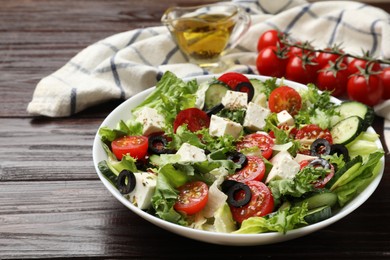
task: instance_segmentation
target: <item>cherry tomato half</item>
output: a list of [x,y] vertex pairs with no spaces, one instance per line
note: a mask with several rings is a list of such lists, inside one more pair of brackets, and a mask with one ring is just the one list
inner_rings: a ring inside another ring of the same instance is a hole
[[189,108],[179,112],[175,119],[173,124],[174,132],[176,133],[177,128],[183,124],[187,124],[187,128],[192,132],[195,132],[202,129],[203,128],[208,128],[210,124],[210,119],[208,115],[203,111],[197,108]]
[[240,182],[244,182],[252,180],[260,181],[264,178],[265,172],[265,165],[264,161],[260,158],[256,156],[247,156],[248,161],[245,167],[234,174],[228,177],[229,180],[234,180]]
[[281,42],[281,38],[283,35],[282,33],[276,30],[270,29],[272,30],[265,31],[259,38],[257,48],[258,52],[269,46],[275,46],[280,45],[278,46],[282,47],[285,45]]
[[183,212],[188,215],[192,215],[200,211],[204,208],[207,203],[208,199],[208,188],[207,184],[201,181],[196,181],[188,183],[183,185],[178,188],[179,192],[178,199],[174,206],[175,211]]
[[288,86],[280,86],[272,91],[270,94],[268,103],[270,111],[274,113],[278,113],[284,110],[286,110],[290,115],[294,115],[298,114],[299,110],[301,109],[302,103],[301,97],[299,93],[294,89]]
[[236,144],[236,148],[239,152],[240,151],[246,148],[257,147],[259,147],[264,158],[269,159],[272,155],[273,150],[272,149],[274,143],[273,139],[269,136],[265,134],[259,133],[254,133],[252,134],[246,135],[243,139]]
[[325,139],[331,144],[333,144],[333,139],[331,134],[329,130],[327,129],[323,129],[317,125],[313,124],[309,124],[304,126],[297,131],[295,138],[300,141],[301,144],[300,153],[307,154],[311,153],[310,152],[310,147],[313,142],[317,139],[321,138]]
[[230,88],[234,90],[239,83],[244,82],[250,82],[250,80],[244,75],[240,73],[234,72],[229,72],[222,74],[218,79],[218,80],[223,82],[229,86]]
[[148,148],[148,138],[144,136],[123,136],[111,142],[111,145],[112,151],[119,161],[120,160],[121,160],[123,156],[124,155],[128,154],[134,158],[139,159],[140,159],[144,158],[147,152]]
[[368,76],[360,75],[355,74],[350,77],[347,84],[347,90],[349,98],[353,100],[361,102],[369,106],[373,106],[379,103],[382,98],[383,91],[383,87],[379,76],[373,74]]
[[[251,192],[251,199],[247,205],[240,207],[236,207],[230,206],[233,217],[237,222],[241,223],[248,218],[256,216],[261,217],[266,215],[272,212],[274,207],[274,200],[272,194],[270,190],[264,183],[258,181],[249,181],[245,183],[250,188]],[[244,191],[241,190],[235,193],[235,199],[238,201],[243,199],[245,195]]]
[[[330,166],[330,171],[323,179],[319,179],[313,183],[314,187],[320,189],[324,188],[329,181],[334,177],[335,171],[334,167],[331,163]],[[300,168],[301,170],[306,167],[310,165],[311,160],[304,160],[299,163],[300,164]]]

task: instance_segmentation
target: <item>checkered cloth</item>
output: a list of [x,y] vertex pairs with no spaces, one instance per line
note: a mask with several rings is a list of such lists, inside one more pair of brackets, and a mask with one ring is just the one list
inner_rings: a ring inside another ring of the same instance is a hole
[[[193,64],[189,63],[179,50],[168,31],[164,26],[132,30],[117,34],[92,44],[80,52],[61,68],[43,79],[37,85],[32,99],[27,108],[28,113],[32,115],[42,115],[52,117],[63,117],[72,115],[89,107],[115,99],[126,99],[139,92],[154,85],[165,71],[171,71],[180,77],[184,77],[208,74],[208,72]],[[251,74],[258,74],[255,65],[257,40],[263,31],[270,29],[277,29],[290,35],[294,40],[303,41],[310,41],[315,48],[322,48],[339,44],[348,53],[361,55],[363,50],[368,50],[374,57],[390,59],[390,17],[388,13],[382,10],[362,3],[350,1],[327,1],[311,3],[301,0],[280,0],[276,1],[260,0],[231,0],[235,3],[241,5],[252,17],[252,26],[239,45],[224,58],[232,60],[233,64],[228,70]],[[390,104],[382,104],[377,110],[378,114],[390,120]]]

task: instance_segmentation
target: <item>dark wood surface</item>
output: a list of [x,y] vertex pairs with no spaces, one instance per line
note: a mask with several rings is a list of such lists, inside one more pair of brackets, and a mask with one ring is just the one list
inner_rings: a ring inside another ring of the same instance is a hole
[[[231,247],[208,244],[191,240],[168,232],[149,223],[134,214],[117,201],[105,188],[96,175],[92,161],[92,143],[95,134],[104,117],[120,103],[113,102],[89,109],[69,118],[34,118],[27,115],[26,109],[38,80],[62,66],[73,56],[88,45],[113,34],[131,29],[158,25],[162,13],[168,6],[176,4],[186,5],[214,2],[210,0],[141,0],[137,1],[73,0],[1,0],[0,5],[0,222],[0,259],[17,258],[62,258],[79,257],[102,258],[140,258],[145,259],[193,257],[199,259],[207,257],[266,258],[357,259],[390,258],[390,166],[387,161],[384,177],[378,188],[365,204],[342,220],[316,233],[294,240],[273,245],[249,247]],[[383,120],[377,119],[374,127],[379,133],[383,132]],[[382,3],[381,7],[390,9],[388,5]]]

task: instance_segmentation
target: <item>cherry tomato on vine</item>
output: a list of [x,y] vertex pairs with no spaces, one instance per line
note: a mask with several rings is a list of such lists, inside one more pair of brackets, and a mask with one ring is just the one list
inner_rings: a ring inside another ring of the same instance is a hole
[[268,46],[260,51],[257,57],[256,62],[256,66],[258,71],[260,75],[264,75],[273,77],[277,77],[282,78],[285,74],[286,66],[288,62],[288,55],[279,48],[275,46]]
[[134,158],[140,159],[144,158],[147,152],[148,148],[148,138],[144,136],[123,136],[111,142],[111,145],[112,151],[119,161],[120,160],[121,160],[124,155],[128,154]]
[[[335,63],[337,59],[339,59],[341,55],[336,53],[320,52],[319,52],[317,56],[317,61],[320,68],[323,68],[331,62]],[[342,53],[342,50],[329,48],[325,48],[324,51],[331,51],[333,50]],[[348,59],[349,58],[345,57],[341,59],[344,64],[348,64]]]
[[390,99],[390,67],[386,67],[388,68],[384,68],[380,75],[381,82],[383,87],[383,92],[382,97],[384,100],[389,99]]
[[188,183],[183,185],[178,188],[179,193],[177,202],[174,205],[174,209],[177,211],[186,213],[188,215],[192,215],[200,211],[204,208],[207,203],[208,199],[208,194],[209,192],[207,184],[201,181],[196,181]]
[[332,92],[332,95],[338,97],[346,93],[348,78],[349,74],[347,70],[347,65],[343,63],[338,63],[338,68],[334,68],[336,67],[329,65],[331,64],[326,65],[323,69],[318,72],[317,83],[317,87],[321,90],[327,90]]
[[287,64],[286,71],[285,75],[287,79],[304,84],[315,83],[317,78],[317,72],[319,69],[317,61],[315,55],[310,55],[294,56],[290,58]]
[[294,89],[288,86],[280,86],[271,92],[269,97],[268,104],[270,111],[274,113],[278,113],[284,110],[285,110],[291,115],[296,115],[300,111],[302,104],[302,100],[300,94]]
[[246,166],[238,171],[234,174],[229,176],[228,179],[230,180],[234,180],[240,182],[244,182],[252,180],[261,181],[264,177],[266,168],[265,165],[264,161],[259,157],[255,156],[247,156],[247,161],[248,159]]
[[186,124],[188,129],[192,132],[195,132],[202,129],[203,128],[208,128],[210,124],[210,119],[208,115],[203,111],[197,108],[189,108],[179,112],[176,117],[173,124],[174,132],[176,132],[177,128],[182,125]]
[[360,72],[359,68],[365,70],[367,65],[371,66],[371,71],[373,72],[377,71],[376,72],[381,70],[381,68],[380,64],[376,62],[371,62],[369,65],[367,60],[359,59],[355,58],[351,60],[348,65],[348,69],[349,75],[358,74],[360,74]]
[[[289,56],[292,57],[298,56],[300,57],[304,55],[308,55],[315,56],[315,53],[310,50],[304,48],[311,48],[313,47],[307,42],[303,43],[299,42],[295,42],[297,43],[293,44],[297,46],[290,46],[289,49]],[[303,48],[301,48],[302,46]]]
[[[272,194],[270,190],[264,183],[257,181],[249,181],[245,183],[249,188],[251,192],[251,198],[248,204],[241,207],[237,207],[231,206],[230,207],[232,213],[233,219],[240,223],[249,218],[255,216],[261,217],[266,215],[272,212],[274,207],[274,200]],[[243,200],[245,196],[245,192],[242,190],[240,190],[235,193],[235,199],[238,201]]]
[[250,148],[256,146],[260,148],[263,157],[267,159],[271,157],[273,151],[272,148],[274,144],[274,142],[272,138],[266,134],[258,133],[255,133],[244,136],[244,138],[236,144],[237,151],[240,151],[246,148]]
[[353,100],[358,101],[365,104],[369,106],[373,106],[379,103],[382,97],[383,91],[383,87],[379,76],[374,74],[370,75],[352,75],[349,79],[347,85],[347,90],[349,98]]
[[228,86],[234,90],[239,83],[244,82],[250,82],[250,80],[244,75],[240,73],[234,72],[228,72],[223,74],[217,79],[222,82],[223,82],[228,85]]
[[269,46],[277,46],[284,47],[284,45],[281,41],[281,37],[283,37],[283,33],[280,32],[276,30],[270,29],[272,30],[265,31],[259,38],[257,48],[258,52]]

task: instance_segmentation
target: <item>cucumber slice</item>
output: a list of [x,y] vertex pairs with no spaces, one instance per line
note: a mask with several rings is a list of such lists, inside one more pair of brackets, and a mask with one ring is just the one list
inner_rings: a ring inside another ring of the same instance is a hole
[[[334,177],[326,184],[326,188],[328,188],[331,190],[335,189],[334,188],[333,186],[345,173],[348,177],[349,173],[346,172],[352,172],[356,169],[360,167],[362,164],[362,157],[360,156],[356,156],[345,164],[344,166],[336,171]],[[336,187],[338,186],[340,182],[335,186]],[[343,177],[343,179],[345,178],[347,177]],[[340,181],[343,182],[343,180]]]
[[208,110],[212,108],[221,103],[222,98],[223,98],[228,90],[230,90],[229,86],[226,84],[217,80],[210,84],[206,92],[205,93],[205,110]]
[[337,180],[332,184],[332,185],[330,189],[332,191],[341,186],[347,183],[352,179],[354,175],[352,174],[355,173],[362,165],[362,158],[359,156],[357,156],[337,172],[334,178]]
[[332,207],[337,203],[337,199],[338,199],[336,194],[332,192],[326,191],[325,192],[317,193],[309,197],[298,203],[299,204],[301,204],[307,202],[308,206],[309,211],[310,210],[321,207],[325,206]]
[[367,129],[373,122],[375,118],[375,113],[372,107],[370,107],[362,103],[355,101],[345,101],[339,106],[339,110],[341,118],[343,119],[347,118],[351,116],[358,116],[363,119],[363,131],[367,130]]
[[330,132],[331,132],[334,144],[347,144],[353,141],[363,130],[363,119],[358,116],[350,116],[340,121],[333,126]]
[[332,216],[332,212],[331,207],[327,206],[323,206],[312,210],[308,211],[307,215],[304,218],[304,220],[309,224],[313,224],[322,221],[331,217]]

